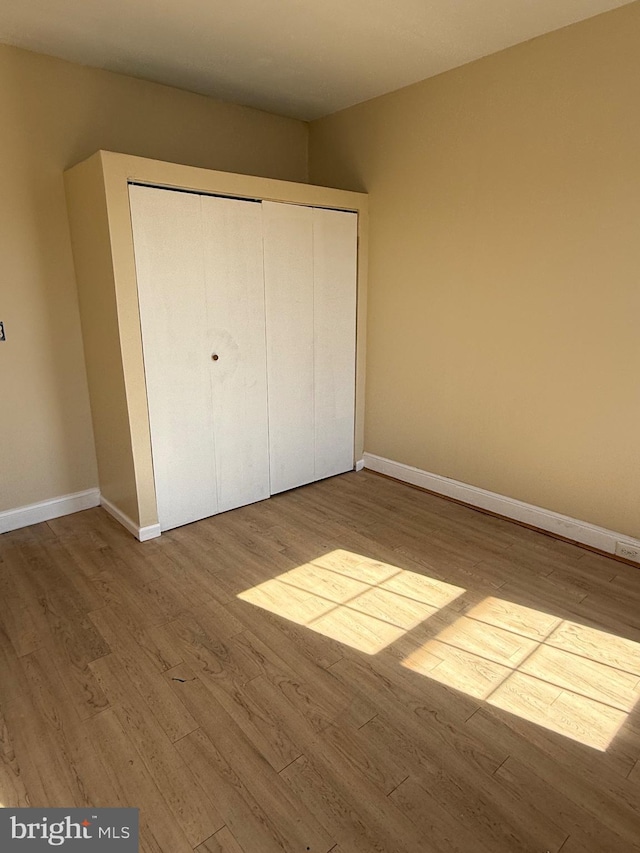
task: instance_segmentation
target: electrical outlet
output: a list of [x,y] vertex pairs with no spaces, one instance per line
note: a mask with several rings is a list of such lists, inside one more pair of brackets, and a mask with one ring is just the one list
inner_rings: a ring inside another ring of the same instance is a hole
[[0,323],[0,342],[6,340],[5,332],[4,328],[4,324],[1,320]]
[[628,544],[624,542],[616,542],[615,555],[640,563],[640,546],[636,546],[632,544]]

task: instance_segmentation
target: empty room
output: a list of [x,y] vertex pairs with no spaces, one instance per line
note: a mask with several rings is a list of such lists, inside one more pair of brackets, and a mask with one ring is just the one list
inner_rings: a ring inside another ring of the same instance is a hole
[[640,3],[615,0],[401,0],[397,2],[141,0],[26,0],[0,7],[0,851],[171,853],[632,853],[640,843]]

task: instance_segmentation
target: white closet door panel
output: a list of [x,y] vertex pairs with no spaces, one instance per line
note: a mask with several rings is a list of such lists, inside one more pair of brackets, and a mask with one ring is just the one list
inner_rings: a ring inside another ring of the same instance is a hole
[[271,489],[272,494],[313,481],[315,477],[314,450],[314,417],[313,212],[311,208],[279,203],[263,202],[265,296],[266,310]]
[[315,409],[315,478],[319,479],[352,470],[354,462],[356,288],[357,274],[357,214],[317,208],[313,210],[314,256],[314,340],[315,344],[314,367]]
[[[205,271],[207,283],[207,328],[206,333],[211,381],[219,511],[224,511],[269,497],[269,455],[262,224],[261,204],[238,200],[202,196],[202,211]],[[211,354],[219,358],[213,362]]]
[[218,512],[213,421],[210,381],[211,360],[206,348],[207,322],[206,282],[203,260],[200,196],[141,186],[130,186],[130,196],[154,469],[159,520],[162,529],[166,530]]

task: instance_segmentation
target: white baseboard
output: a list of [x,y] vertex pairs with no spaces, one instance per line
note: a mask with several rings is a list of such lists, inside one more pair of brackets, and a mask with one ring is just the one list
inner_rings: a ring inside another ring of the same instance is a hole
[[355,466],[355,471],[357,472],[362,471],[365,465],[364,459],[360,459],[356,461]]
[[100,505],[141,542],[156,538],[161,535],[161,531],[160,524],[151,525],[144,527],[140,527],[112,503],[102,496],[100,500]]
[[587,546],[612,554],[616,553],[616,547],[621,545],[640,550],[640,540],[573,518],[442,476],[365,452],[364,457],[364,467],[371,470],[436,493],[532,526]]
[[43,522],[69,514],[97,506],[101,503],[99,489],[95,488],[75,493],[61,496],[40,502],[0,512],[0,534],[31,525]]
[[102,506],[140,541],[144,541],[161,536],[160,524],[140,528],[136,524],[105,498],[101,497],[99,489],[95,488],[72,494],[66,495],[10,510],[0,512],[0,534],[31,525],[47,521],[87,509]]

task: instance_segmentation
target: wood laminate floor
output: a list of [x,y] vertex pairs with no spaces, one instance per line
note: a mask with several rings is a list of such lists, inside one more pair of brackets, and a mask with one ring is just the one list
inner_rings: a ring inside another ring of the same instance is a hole
[[640,578],[639,570],[364,471],[328,480],[167,533],[141,545],[99,508],[0,536],[0,805],[9,806],[134,806],[140,808],[141,850],[156,853],[329,853],[625,853],[640,849]]

